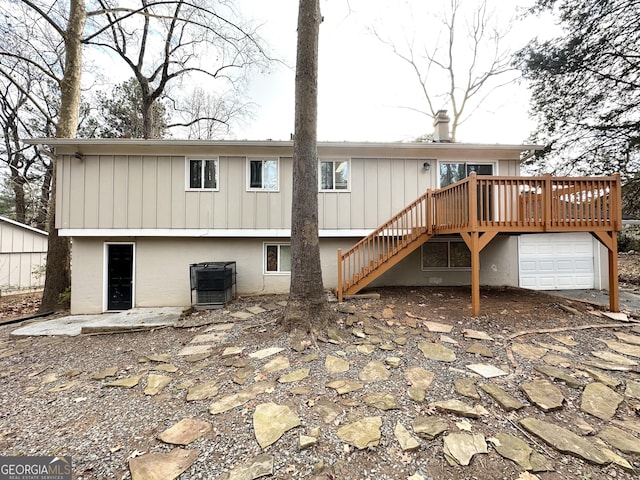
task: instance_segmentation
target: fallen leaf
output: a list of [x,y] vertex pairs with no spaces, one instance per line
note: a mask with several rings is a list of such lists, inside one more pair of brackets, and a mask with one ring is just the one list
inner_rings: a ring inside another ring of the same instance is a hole
[[145,452],[141,452],[137,450],[135,450],[129,455],[128,459],[131,459],[144,455]]

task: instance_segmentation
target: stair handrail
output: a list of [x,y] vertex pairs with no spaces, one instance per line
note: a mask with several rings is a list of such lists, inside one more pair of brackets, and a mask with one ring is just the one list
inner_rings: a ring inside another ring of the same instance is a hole
[[[433,229],[433,202],[431,189],[421,195],[388,220],[374,230],[344,253],[338,249],[338,271],[339,283],[338,288],[340,292],[351,284],[353,280],[345,281],[344,274],[350,258],[359,253],[365,248],[386,249],[388,255],[400,250],[424,232]],[[367,261],[358,267],[357,271],[349,271],[350,280],[368,268],[373,259],[367,257]],[[379,253],[375,260],[383,262],[385,254]],[[381,242],[372,246],[372,239],[381,238]],[[398,237],[400,241],[392,241],[390,237]]]

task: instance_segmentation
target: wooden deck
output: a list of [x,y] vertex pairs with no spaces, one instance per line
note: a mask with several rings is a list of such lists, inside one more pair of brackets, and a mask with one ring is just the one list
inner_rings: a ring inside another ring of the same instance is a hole
[[609,260],[609,294],[611,311],[618,311],[617,233],[622,225],[620,181],[619,175],[608,177],[553,177],[549,175],[534,177],[477,176],[473,172],[467,179],[438,190],[429,190],[346,252],[338,251],[338,297],[341,302],[343,296],[356,293],[394,266],[435,235],[460,234],[471,252],[472,315],[478,315],[480,311],[480,253],[498,233],[514,234],[544,232],[590,232],[607,248]]

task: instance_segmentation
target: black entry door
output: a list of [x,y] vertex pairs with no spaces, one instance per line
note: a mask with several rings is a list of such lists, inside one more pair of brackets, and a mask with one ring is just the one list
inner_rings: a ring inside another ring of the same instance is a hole
[[107,274],[108,290],[108,295],[107,310],[126,310],[132,308],[133,283],[133,244],[108,244],[108,270]]

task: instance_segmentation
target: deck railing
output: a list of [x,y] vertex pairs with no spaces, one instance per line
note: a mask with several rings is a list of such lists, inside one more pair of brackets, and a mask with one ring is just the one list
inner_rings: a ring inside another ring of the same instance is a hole
[[400,254],[402,258],[416,247],[416,242],[424,243],[431,235],[467,232],[504,232],[509,233],[576,231],[617,231],[621,229],[620,181],[619,174],[609,177],[555,178],[548,175],[536,177],[479,176],[474,173],[464,180],[435,191],[428,191],[343,254],[338,250],[338,293],[340,298],[344,292],[355,291],[368,283],[367,278],[378,276],[397,262],[394,258]]
[[473,174],[460,182],[436,191],[433,195],[436,213],[435,233],[453,233],[463,231],[498,231],[510,232],[620,230],[619,177],[577,178],[572,177],[554,178],[549,175],[538,177],[519,177],[477,176]]

